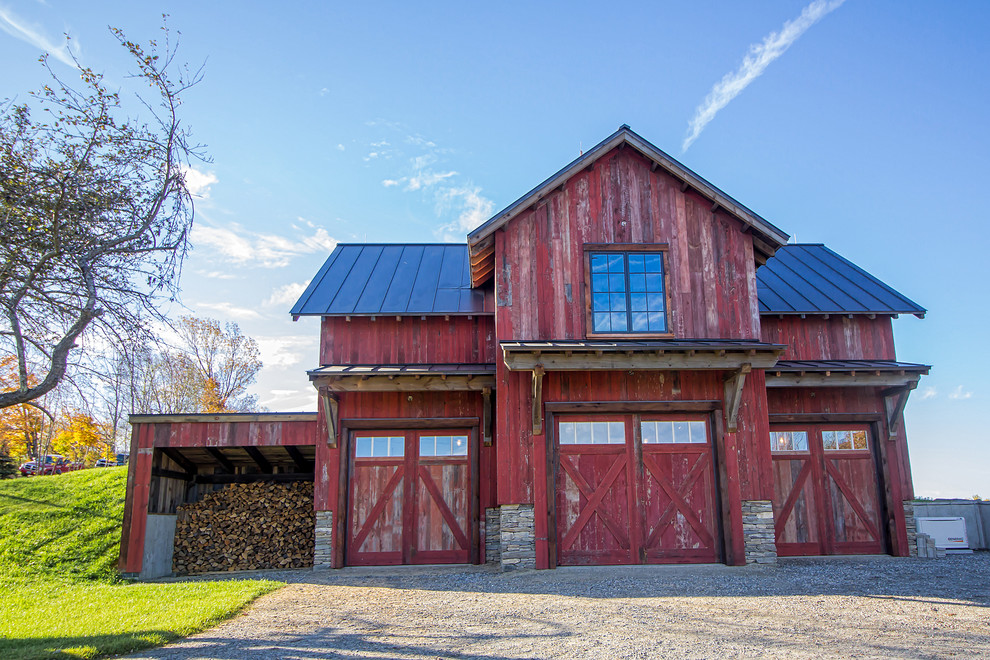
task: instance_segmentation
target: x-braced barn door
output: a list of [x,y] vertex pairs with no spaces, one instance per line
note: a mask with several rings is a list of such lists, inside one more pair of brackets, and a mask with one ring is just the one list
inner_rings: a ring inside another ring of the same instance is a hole
[[560,416],[555,419],[557,462],[555,503],[557,562],[562,565],[578,565],[718,561],[719,551],[711,441],[705,417],[625,415]]
[[352,434],[349,517],[346,562],[352,565],[467,563],[472,559],[474,533],[471,512],[473,489],[470,470],[472,434],[461,430],[424,430],[420,431],[359,431]]
[[883,513],[879,497],[877,469],[869,429],[863,425],[794,425],[772,427],[771,440],[774,474],[774,512],[777,550],[781,556],[848,554],[876,554],[884,552]]

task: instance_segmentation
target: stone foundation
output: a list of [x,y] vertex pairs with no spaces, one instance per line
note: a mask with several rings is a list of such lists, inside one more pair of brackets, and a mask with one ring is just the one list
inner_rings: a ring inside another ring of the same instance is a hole
[[535,568],[535,529],[534,504],[515,504],[513,505],[503,505],[498,509],[499,523],[499,558],[503,571]]
[[486,563],[496,563],[500,562],[500,516],[498,508],[490,508],[485,510],[485,559]]
[[744,548],[746,563],[775,564],[777,560],[772,502],[767,500],[742,501]]
[[903,507],[907,534],[907,544],[909,551],[909,556],[914,557],[919,556],[917,541],[917,526],[915,517],[914,504],[912,500],[907,500],[902,503]]
[[314,569],[327,569],[332,567],[332,560],[333,550],[332,543],[333,511],[315,511],[315,542],[313,563]]

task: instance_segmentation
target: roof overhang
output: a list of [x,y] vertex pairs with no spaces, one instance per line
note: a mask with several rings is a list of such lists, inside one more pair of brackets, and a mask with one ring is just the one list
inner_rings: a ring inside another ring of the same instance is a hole
[[326,388],[333,392],[362,391],[366,392],[401,391],[481,391],[495,388],[495,364],[425,364],[420,365],[327,365],[308,372],[310,379],[317,388]]
[[713,340],[633,341],[571,341],[532,342],[512,341],[500,343],[506,367],[514,371],[533,371],[539,369],[546,371],[609,370],[716,370],[764,369],[773,367],[786,349],[785,345],[751,341]]
[[771,370],[766,371],[765,375],[767,387],[781,388],[786,387],[864,387],[905,388],[912,389],[917,386],[921,376],[929,374],[930,366],[926,365],[888,361],[858,360],[846,361],[781,361]]
[[755,252],[761,264],[789,240],[789,236],[777,227],[740,203],[630,129],[627,125],[623,125],[617,131],[514,202],[468,235],[472,286],[477,286],[487,280],[494,270],[494,232],[559,188],[570,178],[612,149],[625,145],[634,148],[657,167],[661,167],[681,182],[684,190],[691,188],[712,202],[713,210],[721,209],[733,215],[749,228],[753,236]]

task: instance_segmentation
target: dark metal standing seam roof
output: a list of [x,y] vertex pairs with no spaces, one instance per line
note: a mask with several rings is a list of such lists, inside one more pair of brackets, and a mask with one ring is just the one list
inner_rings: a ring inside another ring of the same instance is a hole
[[466,245],[456,244],[339,244],[291,310],[293,316],[391,315],[486,314],[484,290],[471,289]]
[[926,310],[868,273],[821,244],[790,244],[780,249],[756,273],[760,314],[865,314],[869,313],[884,314],[908,313],[923,317]]
[[[461,244],[340,244],[334,251],[291,310],[292,315],[342,316],[347,315],[490,315],[493,311],[485,309],[485,291],[471,288],[467,245]],[[860,268],[820,244],[791,244],[777,250],[776,255],[756,271],[759,305],[761,314],[889,314],[908,313],[923,316],[926,310]]]

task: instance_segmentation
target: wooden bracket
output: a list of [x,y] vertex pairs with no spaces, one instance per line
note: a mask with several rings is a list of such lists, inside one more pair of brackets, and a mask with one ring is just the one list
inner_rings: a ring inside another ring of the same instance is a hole
[[901,388],[897,388],[883,392],[883,396],[886,416],[888,435],[888,441],[894,441],[898,434],[898,428],[901,417],[911,391],[917,387],[918,382],[914,381]]
[[481,422],[482,426],[481,431],[482,440],[484,446],[491,446],[492,442],[491,423],[492,412],[491,407],[491,387],[484,387],[482,391],[483,401],[483,413]]
[[742,391],[744,387],[746,375],[751,372],[752,367],[751,364],[744,364],[740,366],[741,367],[725,377],[724,390],[724,395],[725,411],[727,423],[726,430],[729,432],[737,432],[737,417],[742,397]]
[[339,427],[338,420],[338,398],[327,388],[320,388],[320,398],[327,426],[327,445],[332,448],[337,448],[337,432]]
[[542,365],[536,365],[532,371],[532,434],[539,435],[543,433],[542,387],[543,377],[545,373],[544,369]]

